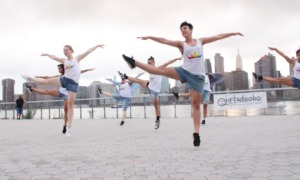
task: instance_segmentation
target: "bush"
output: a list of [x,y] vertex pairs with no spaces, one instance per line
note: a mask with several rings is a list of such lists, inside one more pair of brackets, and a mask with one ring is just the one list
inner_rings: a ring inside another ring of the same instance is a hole
[[36,113],[36,110],[26,110],[25,116],[24,114],[23,117],[25,119],[33,119]]

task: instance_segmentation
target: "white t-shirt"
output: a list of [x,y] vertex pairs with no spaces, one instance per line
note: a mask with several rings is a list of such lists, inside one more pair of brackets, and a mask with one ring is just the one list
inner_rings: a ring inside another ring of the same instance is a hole
[[119,92],[120,96],[124,97],[128,97],[128,98],[132,97],[131,92],[131,87],[128,82],[125,83],[120,85],[120,88]]
[[208,75],[205,75],[204,89],[206,91],[207,91],[211,92],[210,85],[210,83]]
[[293,76],[298,79],[300,80],[300,63],[296,60],[293,70],[294,71],[294,75]]
[[195,46],[191,46],[189,45],[185,42],[183,42],[184,47],[183,52],[183,57],[184,61],[182,66],[181,67],[192,74],[197,75],[201,75],[205,76],[205,64],[203,54],[203,48],[202,44],[199,39],[196,40],[196,44]]
[[77,59],[73,58],[72,60],[65,60],[64,62],[65,74],[63,76],[65,77],[73,80],[77,83],[79,83],[80,71],[79,63],[78,63]]
[[148,88],[153,91],[156,92],[160,92],[161,89],[162,77],[161,75],[156,75],[150,74],[149,83]]

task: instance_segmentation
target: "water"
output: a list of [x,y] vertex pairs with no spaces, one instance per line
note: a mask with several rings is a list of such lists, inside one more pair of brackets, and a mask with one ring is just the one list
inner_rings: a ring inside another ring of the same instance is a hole
[[[214,109],[213,104],[208,105],[208,117],[213,116],[247,116],[270,115],[299,115],[300,113],[299,109],[300,105],[300,101],[279,101],[275,102],[268,102],[268,108],[260,109],[255,108],[243,110],[237,109],[220,110]],[[191,117],[191,105],[176,105],[176,111],[175,109],[175,105],[161,105],[161,117]],[[127,112],[127,117],[138,118],[155,118],[155,108],[151,105],[146,106],[132,106],[130,110],[130,107]],[[94,119],[101,119],[106,118],[110,119],[120,117],[122,116],[122,108],[116,108],[106,107],[105,110],[102,106],[93,108],[94,114]],[[56,108],[51,108],[49,113],[49,109],[37,109],[34,119],[49,119],[49,115],[50,113],[50,119],[59,119],[59,112],[61,112],[60,116],[62,117],[63,110],[61,106],[60,109]],[[93,109],[89,107],[82,108],[76,107],[74,113],[74,119],[91,119],[93,115],[89,112]],[[16,118],[16,112],[11,108],[5,112],[5,110],[0,110],[0,118],[3,119],[6,117],[10,119]],[[22,111],[25,115],[26,110]]]

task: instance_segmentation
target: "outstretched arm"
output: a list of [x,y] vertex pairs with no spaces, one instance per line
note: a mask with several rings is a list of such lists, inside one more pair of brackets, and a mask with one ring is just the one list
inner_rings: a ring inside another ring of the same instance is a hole
[[64,58],[60,58],[55,56],[56,55],[51,55],[46,53],[42,53],[41,56],[47,56],[52,59],[61,63],[64,63]]
[[81,74],[86,72],[94,70],[96,68],[93,68],[89,69],[81,70]]
[[122,84],[119,82],[115,81],[110,78],[107,78],[105,79],[111,82],[115,85],[120,86]]
[[144,72],[141,73],[135,76],[135,78],[138,78],[144,74]]
[[295,61],[286,55],[282,52],[276,48],[270,47],[268,47],[269,49],[275,51],[276,52],[286,60],[289,64],[294,65],[295,63]]
[[178,58],[177,58],[170,60],[164,64],[158,67],[161,68],[165,68],[169,65],[177,61],[178,60],[182,60],[182,57]]
[[141,37],[136,37],[139,39],[143,40],[147,40],[149,39],[159,43],[164,44],[171,46],[176,47],[180,49],[182,52],[183,46],[183,45],[181,41],[168,40],[168,39],[158,37],[148,36],[143,36]]
[[238,35],[242,36],[244,35],[238,32],[235,33],[229,33],[221,34],[214,36],[210,37],[206,37],[200,38],[200,39],[203,45],[204,44],[210,43],[212,42],[223,39],[233,36]]
[[103,45],[97,45],[89,49],[85,52],[82,54],[77,56],[76,58],[78,61],[78,62],[82,60],[84,58],[89,54],[95,50],[95,49],[99,47],[99,48],[103,48],[105,46]]

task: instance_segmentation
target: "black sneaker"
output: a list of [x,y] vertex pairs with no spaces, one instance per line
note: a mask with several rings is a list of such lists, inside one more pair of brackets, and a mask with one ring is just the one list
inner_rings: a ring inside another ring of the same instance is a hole
[[136,67],[135,64],[135,60],[134,59],[127,56],[123,54],[122,56],[125,61],[127,62],[128,66],[132,69]]
[[102,94],[102,90],[103,89],[99,88],[98,89],[99,94]]
[[205,125],[205,119],[203,119],[201,124]]
[[198,133],[193,133],[193,137],[194,139],[193,143],[195,147],[199,147],[201,142],[200,137]]
[[160,120],[156,120],[155,123],[155,129],[157,130],[160,126]]
[[172,92],[174,96],[178,99],[179,99],[179,93],[173,92]]
[[121,79],[123,80],[124,79],[128,79],[128,76],[127,75],[122,73],[119,71],[118,72],[118,73]]
[[65,134],[67,130],[65,125],[64,127],[63,125],[63,128],[62,133]]
[[257,75],[257,74],[253,72],[254,73],[252,73],[254,78],[255,78],[257,82],[259,82],[263,80],[263,76],[259,75]]
[[31,86],[30,85],[26,85],[24,86],[26,90],[30,93],[32,93],[33,92]]
[[125,122],[123,121],[121,121],[120,126],[123,126]]

